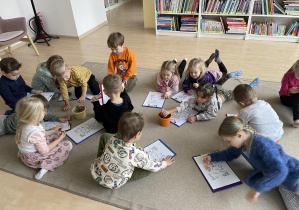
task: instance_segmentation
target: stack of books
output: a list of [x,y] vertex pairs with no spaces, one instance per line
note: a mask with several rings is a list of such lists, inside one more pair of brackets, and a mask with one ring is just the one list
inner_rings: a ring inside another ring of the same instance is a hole
[[285,12],[285,13],[291,15],[299,15],[299,0],[285,0],[283,1],[285,5],[285,9],[286,7]]
[[227,29],[226,33],[229,34],[245,34],[247,29],[247,24],[244,18],[233,18],[230,17],[226,18]]
[[157,18],[157,30],[165,30],[172,31],[173,27],[173,17],[171,16],[164,16],[158,15]]
[[197,32],[198,21],[198,17],[184,16],[182,16],[181,19],[181,25],[180,30],[182,31]]
[[180,13],[198,13],[199,0],[155,0],[156,2],[156,11],[161,13],[161,12]]
[[272,22],[267,22],[267,21],[264,23],[259,23],[253,22],[250,28],[250,34],[262,35],[273,36],[283,36],[285,35],[286,27],[285,25],[279,25],[275,22],[271,21]]
[[225,33],[225,31],[223,25],[220,21],[214,20],[202,19],[201,22],[200,30],[201,32],[212,33]]
[[250,0],[203,0],[203,7],[202,11],[203,13],[222,14],[248,14],[249,4],[250,6]]

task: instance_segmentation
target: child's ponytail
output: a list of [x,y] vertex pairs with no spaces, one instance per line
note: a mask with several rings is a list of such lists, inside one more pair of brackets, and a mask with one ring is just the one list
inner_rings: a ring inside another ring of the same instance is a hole
[[243,122],[242,119],[232,116],[230,117],[226,117],[223,121],[219,128],[218,133],[219,136],[235,136],[238,132],[244,130],[242,131],[248,132],[252,134],[256,134],[256,131],[248,125]]
[[218,94],[218,90],[217,85],[212,84],[214,85],[213,86],[215,89],[216,96],[218,108],[219,110],[221,108],[220,105]]

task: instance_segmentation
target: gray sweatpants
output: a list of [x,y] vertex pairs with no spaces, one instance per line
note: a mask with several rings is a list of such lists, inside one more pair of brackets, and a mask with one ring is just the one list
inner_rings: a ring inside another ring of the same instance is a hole
[[281,194],[285,204],[288,210],[299,210],[299,184],[298,182],[296,192],[293,192],[289,190],[282,186],[279,186],[279,190]]

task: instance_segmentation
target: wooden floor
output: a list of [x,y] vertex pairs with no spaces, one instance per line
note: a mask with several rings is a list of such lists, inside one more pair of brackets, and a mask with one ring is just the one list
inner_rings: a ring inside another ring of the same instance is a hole
[[[108,35],[112,32],[119,31],[125,35],[125,45],[135,52],[137,60],[137,67],[149,68],[158,70],[164,60],[178,59],[199,57],[206,59],[216,49],[220,50],[221,59],[228,69],[229,72],[237,70],[243,70],[242,77],[251,79],[258,77],[263,80],[280,82],[283,75],[288,69],[299,57],[299,45],[295,43],[277,42],[236,40],[180,37],[166,36],[155,36],[155,30],[144,30],[143,25],[142,0],[133,0],[122,6],[107,12],[109,23],[105,26],[79,41],[79,40],[64,38],[50,41],[51,46],[49,47],[44,44],[38,44],[37,47],[41,56],[35,56],[33,49],[24,46],[18,49],[14,50],[12,55],[6,54],[0,57],[12,56],[23,64],[21,73],[27,84],[31,85],[31,79],[39,62],[46,61],[52,54],[59,54],[66,60],[67,65],[81,65],[88,61],[106,63],[111,52],[106,43]],[[0,183],[1,187],[0,196],[0,208],[3,209],[75,209],[118,209],[112,206],[109,206],[47,186],[31,181],[0,171]],[[8,109],[1,97],[0,102],[0,112],[1,114]],[[217,69],[217,65],[213,62],[210,66]]]

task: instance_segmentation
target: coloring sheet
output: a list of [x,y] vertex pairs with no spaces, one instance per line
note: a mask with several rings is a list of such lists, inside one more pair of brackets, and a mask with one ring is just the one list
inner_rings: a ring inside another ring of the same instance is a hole
[[104,128],[102,124],[102,123],[97,122],[94,118],[92,118],[88,120],[72,129],[66,133],[67,136],[77,144],[81,143],[81,142],[98,132]]
[[[40,95],[42,95],[50,102],[52,98],[55,94],[55,92],[44,92]],[[37,95],[38,94],[33,94],[27,93],[27,97],[29,97],[33,95]]]
[[161,92],[149,91],[149,92],[143,104],[143,107],[149,107],[160,108],[162,109],[164,105],[165,101],[165,99],[161,98],[162,94]]
[[172,115],[171,122],[175,124],[175,125],[179,127],[186,123],[188,117],[197,115],[199,113],[196,111],[191,109],[189,110],[182,111],[178,113],[179,112],[172,113]]
[[226,117],[234,116],[237,117],[239,115],[237,114],[226,114]]
[[62,131],[66,131],[71,129],[71,127],[68,121],[64,123],[60,122],[53,122],[47,121],[49,122],[43,122],[43,128],[44,126],[45,130],[49,130],[59,125],[62,125]]
[[190,98],[194,98],[195,96],[195,90],[193,95],[189,95],[183,91],[182,91],[180,92],[179,92],[171,97],[171,99],[175,100],[176,101],[181,103],[182,102],[188,101]]
[[194,160],[204,177],[208,183],[212,191],[215,192],[237,185],[242,184],[240,180],[225,161],[215,162],[211,162],[207,164],[203,162],[203,156],[197,156],[193,157]]
[[162,140],[158,139],[158,140],[147,146],[144,149],[149,155],[151,158],[157,161],[160,161],[165,158],[169,155],[173,157],[176,156],[176,153],[171,150]]

